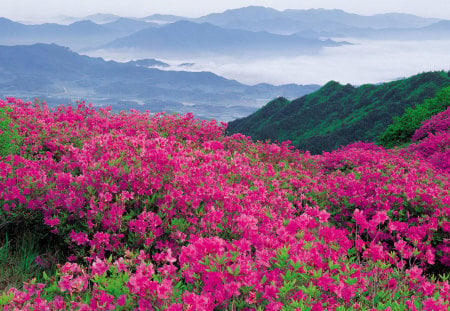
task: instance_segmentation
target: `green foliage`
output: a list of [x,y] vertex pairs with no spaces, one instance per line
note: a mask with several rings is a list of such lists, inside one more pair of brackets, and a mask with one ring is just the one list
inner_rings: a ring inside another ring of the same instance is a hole
[[22,139],[18,133],[16,125],[12,125],[12,121],[8,113],[12,111],[12,109],[8,107],[2,107],[0,110],[0,156],[5,157],[11,154],[16,154],[19,150]]
[[[5,209],[0,209],[0,292],[4,291],[11,287],[22,288],[24,282],[32,278],[40,282],[40,276],[42,271],[46,271],[50,273],[55,270],[55,263],[62,259],[65,259],[67,250],[62,243],[62,238],[50,232],[51,228],[43,223],[43,213],[31,211],[26,204],[35,197],[39,192],[31,193],[25,193],[21,191],[24,201],[14,201],[15,208]],[[6,178],[17,176],[16,170],[20,170],[20,165],[11,170]],[[0,197],[0,206],[4,207],[12,202]],[[33,184],[30,180],[30,189],[33,189]],[[11,164],[13,160],[4,162]]]
[[13,299],[14,298],[14,294],[12,293],[4,293],[0,295],[0,306],[5,306],[9,304]]
[[[22,288],[23,282],[36,277],[38,281],[42,281],[40,276],[45,269],[37,264],[36,260],[39,255],[45,261],[49,258],[50,251],[42,240],[37,237],[32,231],[24,229],[22,230],[8,230],[16,232],[8,234],[7,232],[0,234],[0,292],[6,292],[8,288],[14,287],[18,288]],[[45,263],[49,265],[46,272],[52,273],[55,268],[50,266],[50,262]],[[2,231],[7,231],[4,226],[0,225]],[[0,300],[2,299],[0,295]]]
[[[334,281],[340,283],[345,283],[347,287],[352,287],[352,291],[348,295],[352,297],[348,301],[343,297],[336,298],[342,305],[335,310],[353,310],[352,303],[356,301],[361,310],[367,310],[375,308],[377,310],[383,310],[389,307],[393,310],[406,310],[407,306],[403,301],[412,294],[405,281],[406,272],[392,266],[388,262],[380,261],[374,262],[370,261],[362,261],[354,257],[350,257],[348,262],[342,261],[334,262],[329,258],[327,270],[309,265],[305,263],[299,263],[294,261],[289,254],[289,248],[284,247],[277,251],[276,257],[272,257],[272,264],[269,270],[278,269],[282,271],[281,277],[283,281],[278,288],[278,301],[283,303],[283,310],[311,310],[313,305],[321,300],[318,298],[325,293],[334,294],[325,288],[317,285],[317,280],[325,275]],[[355,263],[366,265],[366,271],[371,271],[371,285],[367,287],[362,287],[358,286],[358,277],[356,277],[357,270],[351,266]],[[423,307],[423,298],[419,296],[415,300],[416,307],[420,309]],[[304,299],[300,300],[296,299],[295,294],[299,289],[303,293]],[[389,280],[393,280],[396,285],[394,289],[386,289]],[[357,252],[353,248],[348,251]],[[261,280],[262,285],[267,280]],[[323,307],[327,307],[326,302]]]
[[399,146],[410,143],[411,138],[415,131],[420,127],[422,122],[430,118],[434,115],[445,110],[450,104],[450,87],[446,87],[437,93],[435,97],[431,99],[427,99],[421,104],[417,105],[413,108],[407,108],[404,114],[399,117],[395,117],[393,122],[379,137],[377,142],[387,148],[392,148],[395,146]]
[[392,118],[403,114],[407,108],[413,107],[428,98],[434,97],[439,90],[450,85],[450,78],[448,72],[427,72],[405,79],[377,85],[366,84],[356,88],[350,84],[342,85],[334,81],[329,82],[318,91],[295,100],[289,101],[284,98],[276,99],[248,117],[230,122],[227,129],[228,133],[242,133],[250,136],[256,140],[273,140],[282,141],[291,140],[296,147],[316,153],[333,150],[342,145],[357,141],[374,141],[392,122]]

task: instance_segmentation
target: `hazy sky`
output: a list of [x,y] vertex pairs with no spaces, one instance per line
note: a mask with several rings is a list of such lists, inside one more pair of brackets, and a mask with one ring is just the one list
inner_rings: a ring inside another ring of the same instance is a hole
[[237,8],[252,5],[259,5],[282,9],[335,8],[366,15],[389,12],[399,12],[410,13],[422,16],[450,19],[450,0],[318,0],[238,0],[107,0],[0,0],[0,16],[7,17],[14,20],[43,20],[57,15],[84,16],[95,13],[112,13],[124,16],[132,16],[141,17],[155,13],[175,14],[192,17],[200,16],[212,12],[220,12],[232,8]]

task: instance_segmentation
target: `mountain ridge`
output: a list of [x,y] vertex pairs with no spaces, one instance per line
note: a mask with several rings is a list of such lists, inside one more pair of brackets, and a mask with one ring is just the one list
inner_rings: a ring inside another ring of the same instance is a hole
[[268,139],[280,141],[290,140],[298,148],[316,153],[333,150],[343,145],[360,140],[374,141],[392,122],[393,117],[401,115],[405,109],[421,102],[426,98],[433,97],[438,90],[450,84],[450,73],[441,71],[423,73],[404,79],[377,85],[367,84],[357,87],[348,84],[344,85],[332,80],[315,92],[291,101],[282,98],[278,98],[268,103],[264,107],[247,117],[229,122],[227,130],[231,133],[240,133],[251,136],[253,139],[262,140]]
[[104,48],[135,48],[148,51],[155,51],[166,54],[179,52],[180,48],[184,55],[189,52],[194,55],[212,53],[236,53],[241,54],[247,51],[251,54],[260,52],[260,53],[276,51],[280,53],[280,47],[282,46],[285,53],[300,53],[319,49],[326,46],[337,46],[349,43],[336,42],[329,40],[321,40],[310,38],[303,38],[291,35],[280,35],[262,31],[257,32],[235,29],[226,29],[206,22],[200,23],[184,20],[162,26],[158,28],[147,28],[122,38],[117,39],[112,42],[105,45]]
[[339,28],[346,28],[350,27],[379,29],[386,28],[414,28],[426,26],[441,19],[425,18],[410,14],[400,13],[387,13],[371,15],[363,15],[347,12],[342,10],[314,9],[301,10],[297,9],[289,9],[281,11],[272,8],[256,6],[250,6],[241,8],[228,10],[220,13],[213,13],[192,20],[207,22],[220,26],[231,28],[245,29],[254,31],[263,30],[279,33],[293,33],[313,29],[317,31],[326,30],[330,23],[335,25]]

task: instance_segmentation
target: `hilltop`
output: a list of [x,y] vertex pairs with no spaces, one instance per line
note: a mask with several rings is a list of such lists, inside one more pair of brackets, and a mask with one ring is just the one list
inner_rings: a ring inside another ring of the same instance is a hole
[[291,101],[284,98],[278,98],[270,102],[250,116],[230,122],[227,129],[229,133],[240,133],[251,136],[254,140],[264,140],[268,139],[280,141],[290,140],[298,148],[316,153],[333,150],[342,145],[357,141],[373,141],[391,124],[394,117],[399,116],[408,108],[420,103],[425,99],[433,97],[437,91],[450,84],[449,72],[427,72],[404,79],[376,85],[369,84],[356,87],[349,84],[342,85],[335,81],[331,81],[317,91],[300,98]]

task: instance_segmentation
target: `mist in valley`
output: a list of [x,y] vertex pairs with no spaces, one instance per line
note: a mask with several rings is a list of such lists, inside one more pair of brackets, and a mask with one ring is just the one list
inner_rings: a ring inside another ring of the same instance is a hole
[[[268,57],[241,57],[222,55],[204,57],[172,58],[165,58],[164,54],[143,52],[130,49],[118,51],[105,50],[89,51],[83,54],[123,62],[136,59],[155,58],[170,65],[169,67],[156,67],[163,70],[194,71],[210,71],[227,78],[251,85],[262,83],[267,83],[278,85],[294,83],[299,84],[324,84],[332,79],[343,84],[361,85],[367,83],[377,83],[390,81],[416,74],[424,71],[447,70],[450,63],[450,40],[398,41],[363,40],[359,38],[345,38],[344,40],[353,44],[336,47],[327,47],[314,54],[304,54],[296,56],[282,57],[275,55]],[[188,62],[189,66],[181,65]]]

